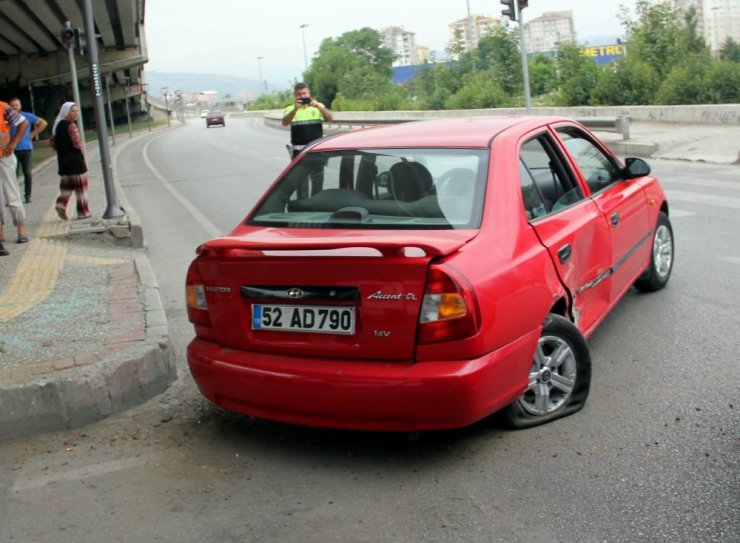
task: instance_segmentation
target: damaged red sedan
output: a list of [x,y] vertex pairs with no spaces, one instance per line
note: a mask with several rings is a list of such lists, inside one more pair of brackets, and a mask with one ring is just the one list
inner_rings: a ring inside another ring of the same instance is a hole
[[204,396],[224,409],[271,420],[321,427],[387,431],[416,431],[463,427],[498,412],[510,426],[523,429],[579,411],[589,392],[591,359],[586,339],[628,290],[657,291],[668,283],[674,259],[673,236],[665,194],[644,160],[628,158],[624,165],[585,127],[563,117],[484,117],[423,121],[349,132],[314,142],[282,173],[242,223],[227,236],[201,244],[186,278],[187,312],[197,334],[186,350],[191,373]]

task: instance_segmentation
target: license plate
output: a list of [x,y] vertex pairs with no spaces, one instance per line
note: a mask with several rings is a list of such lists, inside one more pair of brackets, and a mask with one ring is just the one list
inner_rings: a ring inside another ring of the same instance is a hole
[[252,304],[252,330],[288,331],[297,332],[308,332],[351,335],[355,333],[355,307],[319,306],[299,306],[263,304]]

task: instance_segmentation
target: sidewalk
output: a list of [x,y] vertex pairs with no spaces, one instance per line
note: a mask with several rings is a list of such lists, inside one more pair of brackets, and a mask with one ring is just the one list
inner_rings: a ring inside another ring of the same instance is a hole
[[[16,230],[6,209],[5,246],[11,254],[0,258],[0,441],[37,433],[81,426],[139,404],[165,390],[176,378],[174,350],[169,339],[165,314],[160,300],[157,282],[145,252],[131,244],[141,247],[140,228],[133,213],[121,220],[105,221],[99,218],[107,207],[97,143],[88,144],[89,198],[93,219],[61,221],[54,210],[59,181],[55,157],[35,168],[33,202],[26,205],[26,225],[31,241],[25,244],[16,244]],[[75,217],[73,198],[68,209],[68,216]]]

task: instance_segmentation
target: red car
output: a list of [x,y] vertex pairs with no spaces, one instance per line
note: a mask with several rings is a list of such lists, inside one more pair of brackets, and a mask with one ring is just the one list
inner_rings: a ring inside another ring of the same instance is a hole
[[589,391],[591,361],[586,339],[632,286],[644,291],[660,290],[669,281],[675,253],[665,194],[644,160],[627,158],[625,166],[583,126],[566,118],[525,116],[431,120],[350,132],[316,141],[289,165],[241,224],[228,236],[201,244],[186,279],[188,314],[197,334],[186,350],[192,375],[204,396],[222,408],[266,419],[311,426],[368,430],[413,431],[463,427],[499,411],[511,427],[526,428],[570,414],[582,408]]
[[208,111],[206,117],[206,127],[208,128],[212,125],[220,125],[225,127],[225,116],[223,112],[216,110]]

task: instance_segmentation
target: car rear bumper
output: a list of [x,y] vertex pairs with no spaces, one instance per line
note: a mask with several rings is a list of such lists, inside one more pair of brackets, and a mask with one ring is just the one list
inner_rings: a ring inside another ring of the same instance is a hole
[[239,351],[223,348],[215,343],[197,338],[188,345],[187,356],[192,375],[203,395],[213,403],[225,409],[265,419],[309,426],[376,431],[407,431],[445,429],[467,426],[510,404],[526,387],[533,353],[539,334],[535,331],[502,348],[473,360],[423,362],[415,363],[304,358]]

